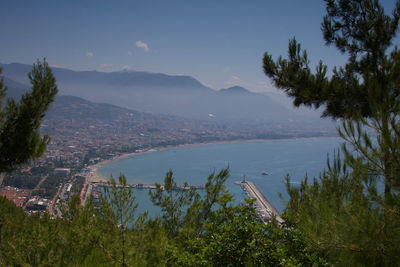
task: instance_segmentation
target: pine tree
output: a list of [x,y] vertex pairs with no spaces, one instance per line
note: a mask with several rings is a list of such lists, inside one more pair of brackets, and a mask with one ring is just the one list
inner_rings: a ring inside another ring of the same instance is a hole
[[[162,186],[156,182],[156,192],[149,191],[150,198],[154,205],[159,206],[162,212],[162,221],[167,233],[170,238],[175,237],[184,224],[184,208],[191,204],[194,197],[195,193],[194,189],[186,190],[177,190],[177,185],[173,176],[172,170],[169,170],[166,174],[164,180],[164,185]],[[185,182],[184,187],[186,187],[189,185]]]
[[41,136],[39,130],[41,121],[51,102],[52,103],[57,92],[57,88],[56,81],[46,60],[42,62],[38,60],[33,66],[32,70],[28,75],[32,86],[32,90],[24,94],[18,102],[10,98],[6,100],[6,89],[3,79],[0,79],[0,172],[9,171],[16,167],[17,165],[25,163],[30,160],[41,156],[46,150],[47,145],[50,139],[48,135]]
[[[102,197],[102,203],[99,216],[105,219],[106,231],[116,234],[111,236],[112,240],[106,239],[103,242],[103,247],[106,253],[110,255],[115,264],[121,264],[121,266],[128,266],[127,251],[128,253],[130,239],[128,237],[129,229],[134,221],[134,213],[138,206],[135,202],[135,198],[133,194],[132,188],[127,185],[126,175],[120,174],[118,181],[118,184],[112,177],[110,182],[108,182],[108,186],[104,187],[104,194]],[[112,246],[111,249],[107,249],[110,243],[115,243],[115,246]]]
[[327,13],[321,26],[326,44],[335,46],[342,53],[348,55],[348,62],[344,67],[334,68],[332,77],[327,77],[327,66],[320,61],[316,68],[316,73],[312,73],[306,50],[301,49],[300,44],[293,38],[289,43],[289,59],[278,58],[276,62],[272,59],[272,55],[265,53],[263,61],[265,74],[272,79],[276,85],[294,99],[294,106],[304,105],[317,108],[321,106],[325,106],[324,116],[330,116],[336,118],[346,118],[361,115],[365,117],[373,116],[372,103],[381,104],[389,109],[393,108],[398,95],[398,75],[399,53],[397,47],[392,44],[397,32],[400,15],[400,5],[398,1],[391,17],[386,15],[378,1],[372,0],[364,1],[325,0]]
[[325,252],[328,258],[341,264],[388,265],[397,265],[400,261],[399,252],[400,230],[400,125],[399,121],[400,105],[400,52],[394,44],[400,17],[400,1],[397,1],[396,6],[391,16],[386,15],[382,6],[375,0],[326,0],[326,14],[322,24],[323,35],[327,45],[335,45],[338,50],[348,56],[348,60],[344,67],[334,68],[331,77],[327,73],[327,66],[320,62],[312,74],[307,54],[293,38],[289,43],[289,58],[284,60],[281,56],[276,62],[268,52],[264,56],[264,71],[278,87],[294,98],[294,106],[304,105],[317,108],[324,107],[323,116],[342,119],[343,123],[339,133],[346,142],[343,148],[344,161],[337,154],[317,180],[309,182],[307,178],[298,189],[286,184],[290,197],[286,211],[288,217],[305,235],[309,245],[315,249]]

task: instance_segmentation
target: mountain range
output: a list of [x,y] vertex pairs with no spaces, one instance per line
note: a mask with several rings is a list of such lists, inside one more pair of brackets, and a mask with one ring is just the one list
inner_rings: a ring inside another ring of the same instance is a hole
[[[172,115],[193,119],[208,120],[223,122],[247,124],[276,124],[291,125],[296,124],[300,126],[317,125],[334,128],[334,124],[330,121],[320,119],[317,112],[300,110],[295,110],[291,108],[286,97],[275,94],[265,95],[267,94],[254,93],[242,87],[236,86],[218,91],[207,87],[192,77],[180,75],[176,76],[157,73],[130,71],[112,72],[108,73],[95,71],[76,71],[53,67],[52,69],[57,81],[60,95],[69,95],[79,97],[94,102],[113,104],[122,107],[155,114]],[[33,67],[23,64],[13,63],[1,65],[6,84],[16,96],[21,95],[21,88],[30,88],[27,74]]]

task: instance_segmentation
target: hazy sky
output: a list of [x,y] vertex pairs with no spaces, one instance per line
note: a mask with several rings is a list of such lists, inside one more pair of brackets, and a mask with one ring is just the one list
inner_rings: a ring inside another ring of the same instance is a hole
[[[276,57],[287,54],[288,40],[295,36],[307,51],[313,64],[321,59],[331,66],[343,64],[344,58],[332,47],[325,47],[319,25],[325,12],[323,1],[313,0],[259,0],[228,0],[184,0],[180,1],[166,0],[155,1],[145,0],[140,1],[60,0],[2,0],[0,20],[0,63],[8,63],[17,62],[31,64],[38,58],[46,57],[51,65],[77,70],[119,71],[124,69],[177,74],[191,75],[204,84],[215,89],[225,88],[235,85],[241,85],[253,91],[267,91],[273,89],[262,70],[262,58],[265,51],[269,51]],[[395,0],[383,1],[388,12],[392,10]]]

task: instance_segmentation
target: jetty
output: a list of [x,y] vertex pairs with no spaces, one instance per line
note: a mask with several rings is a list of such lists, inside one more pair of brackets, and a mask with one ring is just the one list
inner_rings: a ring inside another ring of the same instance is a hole
[[273,206],[267,199],[259,190],[256,185],[252,182],[248,181],[247,182],[245,178],[241,181],[236,181],[235,184],[240,185],[242,188],[247,194],[249,198],[256,199],[255,205],[258,217],[265,222],[270,221],[274,216],[275,218],[279,224],[283,223],[284,221],[280,216],[276,209]]
[[[124,187],[127,187],[135,189],[155,189],[157,188],[155,184],[128,184]],[[181,190],[200,189],[204,189],[204,186],[191,186],[187,185],[189,186],[177,186],[172,189],[173,190]],[[109,186],[113,186],[112,185],[107,183],[101,182],[96,182],[98,183],[92,182],[94,184],[98,184],[96,185],[105,187]],[[116,184],[117,187],[123,187],[119,184]],[[164,190],[164,186],[162,185],[161,184],[161,189]]]
[[[98,199],[102,192],[101,188],[107,187],[111,187],[114,185],[104,182],[87,182],[85,181],[82,188],[81,193],[80,192],[81,205],[84,205],[89,196],[93,196],[95,200]],[[157,189],[156,185],[152,184],[128,184],[124,187],[126,188],[139,189],[145,189],[152,190]],[[199,190],[204,189],[204,186],[192,186],[186,185],[188,186],[177,186],[172,189],[173,190],[189,190],[194,189]],[[122,185],[121,185],[117,183],[115,187],[122,188]],[[160,189],[164,190],[164,186],[162,184]]]

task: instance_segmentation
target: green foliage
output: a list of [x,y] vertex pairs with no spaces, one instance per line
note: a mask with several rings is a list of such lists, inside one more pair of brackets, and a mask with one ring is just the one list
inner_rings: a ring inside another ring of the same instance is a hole
[[55,195],[62,180],[62,177],[58,175],[50,174],[44,179],[44,180],[41,184],[39,190],[32,191],[32,195],[38,195],[44,198],[52,199],[51,198]]
[[[166,173],[164,180],[164,185],[156,184],[156,192],[149,191],[150,198],[154,205],[161,207],[162,213],[162,218],[164,226],[170,237],[177,235],[179,229],[183,226],[184,222],[183,216],[184,212],[183,208],[187,207],[191,203],[194,196],[196,192],[193,189],[189,190],[178,190],[176,182],[174,181],[172,169]],[[184,187],[189,186],[185,182]]]
[[3,79],[0,79],[0,171],[2,172],[11,170],[18,165],[40,156],[45,152],[49,140],[49,136],[45,135],[41,137],[39,131],[40,123],[50,103],[54,101],[57,90],[56,82],[51,70],[46,61],[41,62],[38,60],[33,66],[32,70],[29,74],[29,78],[32,86],[32,90],[24,94],[18,103],[11,98],[7,99],[7,103],[4,105],[6,93],[6,88],[3,83]]
[[[164,213],[161,218],[161,222],[168,236],[169,241],[165,256],[167,265],[176,266],[302,266],[308,265],[321,266],[325,265],[325,261],[317,254],[308,250],[299,231],[291,231],[289,227],[280,228],[277,223],[266,225],[259,220],[252,205],[255,200],[248,200],[247,205],[234,206],[230,205],[232,198],[226,190],[224,184],[229,176],[229,167],[217,173],[211,173],[208,177],[203,196],[191,190],[174,192],[170,189],[176,187],[171,170],[166,174],[164,188],[157,184],[157,193],[150,193],[153,199],[154,204],[161,206]],[[178,227],[171,227],[170,223],[176,223]],[[176,207],[180,207],[180,212],[176,213]]]
[[71,191],[76,194],[79,194],[80,193],[83,186],[84,180],[85,182],[85,177],[81,176],[76,176]]
[[399,189],[400,165],[399,84],[399,51],[392,43],[396,35],[400,16],[400,1],[398,1],[391,17],[386,15],[378,1],[366,0],[358,1],[326,0],[327,12],[322,25],[325,40],[328,45],[333,44],[339,51],[348,55],[348,61],[344,67],[335,68],[331,77],[327,77],[327,68],[321,61],[313,75],[310,69],[307,54],[294,39],[289,42],[289,60],[279,58],[275,63],[267,52],[264,57],[264,70],[277,86],[294,98],[294,104],[318,107],[325,106],[324,116],[339,117],[344,120],[338,134],[346,141],[342,150],[344,161],[336,154],[332,162],[328,161],[328,167],[319,178],[309,182],[307,177],[299,187],[291,187],[288,177],[287,188],[290,198],[285,212],[289,221],[293,222],[293,228],[301,231],[308,247],[322,254],[334,264],[341,265],[397,266],[400,261],[400,217],[400,200]]
[[46,261],[45,267],[56,263],[50,255],[55,252],[48,249],[57,243],[57,237],[58,231],[56,226],[57,222],[52,223],[48,215],[45,215],[42,219],[37,215],[27,216],[25,212],[21,208],[17,207],[11,202],[4,197],[0,197],[0,221],[2,222],[1,241],[1,246],[0,253],[1,257],[0,264],[6,266],[23,266],[30,265],[37,266]]
[[294,99],[294,106],[304,105],[317,108],[321,106],[325,106],[324,116],[348,118],[360,115],[365,116],[373,116],[371,101],[378,105],[382,104],[388,107],[395,105],[395,100],[399,94],[399,82],[398,73],[400,56],[397,47],[392,48],[392,43],[396,35],[400,13],[400,5],[398,1],[391,17],[386,15],[378,1],[370,0],[357,1],[337,0],[325,0],[327,7],[327,13],[321,26],[327,45],[334,44],[343,53],[348,54],[348,63],[343,67],[335,68],[331,77],[327,76],[327,66],[320,61],[316,68],[315,73],[312,72],[306,50],[301,49],[300,44],[293,38],[289,43],[289,59],[280,58],[275,62],[270,54],[265,53],[263,61],[265,74],[272,79],[276,85]]
[[[163,208],[163,213],[160,217],[150,218],[145,214],[133,217],[136,206],[132,189],[126,186],[126,179],[122,174],[119,178],[119,183],[112,179],[105,191],[101,207],[95,207],[92,198],[86,201],[85,206],[81,206],[79,196],[73,196],[68,203],[63,203],[61,208],[63,217],[51,219],[46,213],[43,217],[27,215],[23,210],[4,198],[0,198],[0,219],[3,223],[0,246],[0,265],[12,266],[186,266],[322,266],[326,263],[318,254],[307,248],[299,231],[290,226],[279,227],[276,223],[266,225],[258,219],[249,199],[247,205],[233,206],[228,204],[232,198],[227,193],[223,184],[229,176],[229,169],[224,169],[218,173],[211,173],[207,180],[203,196],[192,190],[169,190],[175,187],[172,171],[167,173],[165,191],[152,193]],[[171,228],[166,222],[178,221],[179,227]],[[171,208],[175,208],[181,204],[179,210]]]
[[[42,178],[48,175],[49,172],[53,173],[53,169],[46,167],[32,167],[29,171],[27,170],[19,169],[5,174],[3,180],[2,185],[7,186],[11,186],[26,189],[34,189]],[[42,184],[42,188],[46,188],[50,195],[54,194],[59,182],[59,177],[55,183],[50,183],[49,184],[50,180]]]
[[[224,208],[232,199],[226,189],[224,184],[229,177],[229,167],[221,170],[217,175],[214,171],[208,177],[204,189],[204,194],[200,195],[195,189],[190,189],[184,190],[178,189],[171,170],[166,173],[163,186],[156,184],[157,188],[156,192],[149,191],[149,193],[154,205],[162,207],[162,221],[170,238],[177,237],[180,229],[184,239],[186,239],[198,234],[204,222],[212,218],[213,214],[212,210],[216,208]],[[187,182],[182,187],[188,187]]]
[[133,228],[134,230],[130,232],[131,245],[131,258],[130,263],[136,266],[167,266],[169,252],[172,246],[171,242],[169,242],[168,237],[163,224],[162,224],[160,219],[150,219],[145,216],[140,216],[136,221]]
[[207,181],[204,188],[205,195],[202,199],[198,194],[194,200],[195,200],[188,210],[187,215],[186,221],[189,225],[193,226],[197,229],[200,228],[202,223],[212,218],[213,215],[212,210],[217,208],[221,208],[223,209],[227,207],[228,203],[234,199],[232,197],[226,189],[225,183],[229,176],[229,166],[228,168],[223,169],[217,174],[214,172],[207,177]]
[[291,187],[289,181],[287,183],[290,200],[286,209],[286,215],[304,235],[309,247],[322,253],[334,263],[341,265],[355,265],[359,264],[373,266],[395,266],[400,260],[399,254],[400,250],[398,243],[400,239],[400,232],[398,204],[391,206],[385,205],[383,198],[378,192],[376,183],[364,168],[358,168],[354,164],[349,172],[346,164],[341,162],[339,158],[334,158],[333,166],[329,165],[327,170],[320,175],[319,179],[315,179],[310,183],[306,180],[297,188]]
[[34,175],[27,173],[22,172],[19,170],[5,175],[2,184],[4,186],[11,186],[26,189],[33,189],[37,185],[40,180],[40,176]]
[[254,200],[247,200],[247,205],[234,206],[230,206],[212,211],[213,217],[203,224],[201,232],[187,241],[184,248],[179,248],[175,261],[180,266],[324,266],[325,262],[319,255],[307,249],[302,237],[298,231],[293,231],[288,227],[279,227],[276,222],[266,225],[256,217],[255,209],[251,206]]
[[128,227],[133,223],[134,217],[134,212],[138,206],[134,202],[135,198],[132,192],[132,188],[127,187],[126,177],[122,174],[119,177],[119,182],[118,187],[113,177],[104,190],[104,196],[102,197],[101,216],[107,223],[108,227],[104,230],[112,234],[113,239],[104,239],[103,247],[106,248],[108,244],[112,243],[116,246],[112,246],[110,250],[104,250],[112,259],[115,263],[119,263],[123,266],[127,265],[126,259],[127,253],[127,247],[129,247],[129,240],[127,240],[127,235]]

